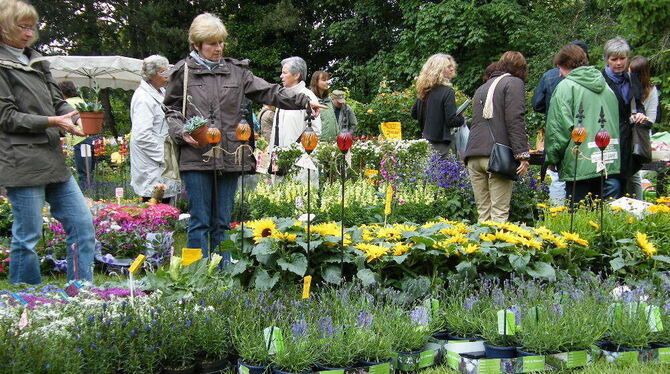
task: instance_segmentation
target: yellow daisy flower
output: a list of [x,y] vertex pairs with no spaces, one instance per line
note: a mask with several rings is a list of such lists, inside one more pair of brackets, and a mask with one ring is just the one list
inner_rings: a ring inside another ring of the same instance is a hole
[[463,247],[464,252],[467,254],[471,254],[477,252],[480,248],[479,244],[471,243],[466,246]]
[[400,256],[406,253],[411,247],[412,246],[408,244],[398,243],[393,247],[393,255],[396,256]]
[[560,233],[565,237],[566,241],[567,240],[586,247],[587,246],[589,245],[588,241],[587,241],[580,237],[578,233],[572,233],[564,231]]
[[657,253],[657,250],[654,244],[648,241],[647,234],[645,234],[640,232],[636,232],[636,240],[638,245],[641,249],[646,255],[651,257]]
[[377,245],[362,243],[354,247],[362,251],[366,255],[368,263],[383,256],[388,252],[389,248]]
[[560,207],[553,207],[549,209],[550,213],[559,213],[567,211],[567,207],[563,206],[558,206]]
[[538,203],[535,205],[539,208],[544,209],[549,209],[549,206],[546,204],[542,203]]
[[646,209],[652,213],[670,213],[670,207],[666,205],[662,204],[659,204],[655,205],[651,205]]
[[600,228],[599,224],[591,220],[587,223],[596,230],[600,230]]

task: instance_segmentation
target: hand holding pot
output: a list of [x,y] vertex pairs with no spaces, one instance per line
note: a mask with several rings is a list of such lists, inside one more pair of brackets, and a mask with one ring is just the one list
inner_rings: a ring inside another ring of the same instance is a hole
[[69,133],[80,136],[86,136],[86,134],[78,127],[72,122],[72,117],[78,113],[77,111],[73,111],[67,114],[59,116],[52,116],[48,117],[48,127],[59,127],[63,130]]
[[183,140],[187,142],[189,144],[194,147],[199,147],[199,145],[197,141],[188,133],[183,133],[182,136]]

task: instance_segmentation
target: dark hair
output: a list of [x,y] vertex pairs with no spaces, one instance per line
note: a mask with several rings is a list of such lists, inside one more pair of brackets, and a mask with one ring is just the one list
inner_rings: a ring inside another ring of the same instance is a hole
[[493,62],[487,66],[484,72],[483,77],[483,81],[485,82],[489,80],[492,74],[496,71],[500,71],[500,64],[498,61],[494,62]]
[[554,65],[562,67],[571,70],[583,66],[589,65],[588,59],[586,54],[582,48],[576,45],[572,44],[568,44],[561,49],[555,56],[553,61]]
[[327,98],[329,95],[329,90],[322,91],[318,86],[318,81],[321,80],[322,76],[326,76],[325,80],[330,79],[330,74],[325,71],[315,71],[311,77],[310,86],[311,91],[315,94],[318,98],[323,99]]
[[72,81],[64,81],[59,83],[58,82],[58,86],[61,90],[65,98],[76,97],[80,95],[77,91],[76,87]]
[[514,76],[521,79],[525,82],[528,74],[528,69],[526,60],[520,52],[516,51],[506,51],[500,58],[500,70],[509,73]]
[[642,99],[645,100],[648,98],[650,92],[653,85],[651,82],[651,75],[649,62],[647,58],[641,55],[637,55],[632,59],[630,61],[629,67],[631,71],[635,73],[639,79],[643,87],[643,94]]

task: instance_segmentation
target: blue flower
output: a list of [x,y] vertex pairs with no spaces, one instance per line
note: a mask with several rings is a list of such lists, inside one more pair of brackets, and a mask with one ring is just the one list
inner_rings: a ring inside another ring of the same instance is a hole
[[94,323],[95,319],[95,317],[93,316],[88,316],[87,320],[89,324],[90,324]]
[[421,306],[417,306],[417,307],[413,309],[410,313],[410,317],[412,321],[420,326],[428,326],[429,322],[429,318],[428,313],[425,307]]
[[480,301],[479,298],[475,297],[468,297],[464,302],[464,309],[467,311],[471,311],[473,307],[476,302]]
[[309,327],[306,321],[302,319],[294,322],[291,326],[291,331],[294,336],[294,340],[298,337],[302,337],[307,335],[308,327]]
[[551,308],[552,312],[559,316],[563,316],[563,308],[562,304],[554,303],[556,304],[552,304]]
[[188,329],[189,328],[192,326],[192,321],[190,319],[186,319],[185,321],[185,325]]
[[373,316],[370,312],[365,311],[361,311],[358,313],[358,317],[357,326],[363,328],[367,328],[371,326],[372,322]]
[[319,326],[320,332],[322,338],[327,337],[333,336],[335,332],[332,319],[329,315],[324,317],[320,318],[317,322]]

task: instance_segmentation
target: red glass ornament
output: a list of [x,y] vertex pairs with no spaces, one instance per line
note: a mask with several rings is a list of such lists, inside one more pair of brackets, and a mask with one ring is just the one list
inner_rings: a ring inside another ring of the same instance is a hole
[[337,137],[337,144],[339,149],[344,153],[346,153],[352,147],[353,141],[353,137],[352,135],[349,131],[345,130],[341,132],[340,132]]
[[610,143],[610,136],[609,132],[605,129],[601,128],[598,132],[595,137],[595,142],[597,146],[601,151],[605,149]]

